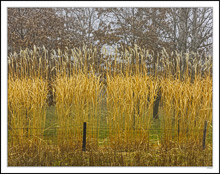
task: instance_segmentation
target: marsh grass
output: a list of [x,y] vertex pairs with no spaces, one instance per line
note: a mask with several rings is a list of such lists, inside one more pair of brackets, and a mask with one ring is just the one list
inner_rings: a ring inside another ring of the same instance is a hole
[[[32,50],[23,50],[19,53],[10,54],[8,58],[8,136],[8,162],[10,166],[36,166],[40,165],[51,166],[136,166],[212,166],[212,57],[198,57],[194,60],[191,53],[183,54],[173,53],[169,54],[164,50],[157,54],[152,54],[148,51],[137,46],[128,49],[123,52],[106,56],[103,60],[98,60],[95,53],[95,48],[89,48],[85,47],[61,50],[48,50],[36,47]],[[82,140],[83,122],[87,122],[87,152],[82,153]],[[154,103],[159,94],[161,98],[158,119],[153,118]],[[206,149],[202,149],[204,121],[208,121]],[[156,62],[151,62],[152,55],[156,55]],[[153,69],[149,64],[154,64]],[[203,64],[197,65],[203,60]]]

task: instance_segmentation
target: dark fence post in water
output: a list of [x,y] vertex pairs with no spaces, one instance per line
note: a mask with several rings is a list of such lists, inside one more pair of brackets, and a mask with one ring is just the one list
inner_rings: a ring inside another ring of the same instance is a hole
[[205,148],[205,142],[207,129],[207,121],[205,121],[204,125],[203,138],[203,151]]
[[157,93],[156,99],[153,104],[153,117],[154,119],[158,119],[159,117],[158,113],[159,109],[159,104],[161,97],[160,88],[159,91]]
[[86,151],[86,122],[84,122],[83,127],[83,140],[82,151]]

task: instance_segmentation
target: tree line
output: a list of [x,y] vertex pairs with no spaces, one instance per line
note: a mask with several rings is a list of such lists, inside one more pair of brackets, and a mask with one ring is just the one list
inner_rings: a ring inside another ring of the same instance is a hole
[[33,44],[40,48],[44,45],[47,49],[60,49],[76,47],[82,47],[83,45],[94,46],[98,49],[97,52],[101,53],[103,45],[108,45],[122,49],[136,44],[147,49],[155,51],[160,51],[164,48],[169,52],[175,51],[182,52],[192,52],[212,53],[212,42],[213,8],[8,8],[8,52],[19,52],[20,49],[33,48]]

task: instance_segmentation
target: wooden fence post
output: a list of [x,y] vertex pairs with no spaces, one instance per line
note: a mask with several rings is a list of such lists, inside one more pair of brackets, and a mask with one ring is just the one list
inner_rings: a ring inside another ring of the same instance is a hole
[[160,88],[157,93],[157,95],[156,99],[153,104],[153,117],[154,119],[158,119],[159,117],[158,113],[159,109],[159,104],[161,97]]
[[205,142],[206,138],[207,126],[207,122],[206,120],[204,124],[203,137],[203,151],[205,148]]
[[26,122],[27,122],[25,126],[27,126],[26,130],[27,132],[27,138],[28,136],[28,119],[27,108],[26,111]]
[[48,105],[51,106],[53,105],[53,90],[52,83],[52,79],[51,75],[52,77],[51,66],[50,64],[48,67],[48,74],[47,78],[48,84],[48,96],[47,101],[48,99]]
[[180,128],[180,120],[178,120],[178,142],[179,140]]
[[83,127],[83,140],[82,151],[86,151],[86,122],[84,122]]
[[[136,109],[134,105],[133,112],[133,130],[135,130],[135,111]],[[135,95],[134,90],[133,92],[133,101],[135,97]]]

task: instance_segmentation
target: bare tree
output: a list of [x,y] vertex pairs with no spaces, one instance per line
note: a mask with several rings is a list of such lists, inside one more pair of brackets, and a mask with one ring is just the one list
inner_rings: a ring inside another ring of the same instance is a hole
[[161,39],[162,39],[171,45],[172,49],[184,52],[191,51],[204,51],[206,52],[212,50],[212,22],[213,24],[212,17],[212,8],[171,8],[166,10],[166,23],[169,24],[165,26],[158,23],[156,24],[157,26],[161,31]]
[[62,20],[56,14],[56,13],[53,8],[9,8],[8,11],[8,45],[9,51],[19,51],[20,48],[33,48],[33,45],[40,46],[44,45],[49,49],[58,47],[60,43],[58,38],[62,36],[62,28],[61,28],[63,24]]
[[111,30],[107,31],[110,35],[110,31],[114,36],[115,40],[118,45],[123,44],[123,45],[134,46],[134,44],[138,44],[139,46],[143,46],[148,48],[151,49],[157,49],[158,44],[160,44],[158,41],[158,31],[154,26],[154,20],[161,21],[161,18],[163,18],[163,14],[161,9],[143,8],[107,8],[102,11],[103,15],[104,13],[105,18],[110,20],[108,22],[104,21],[108,27],[112,29]]
[[83,44],[97,46],[99,54],[103,45],[119,46],[133,46],[136,44],[151,50],[160,51],[163,47],[168,51],[173,51],[175,50],[184,52],[191,51],[197,52],[195,51],[212,52],[212,8],[8,8],[8,41],[9,51],[19,50],[20,48],[33,47],[33,45],[40,46],[44,45],[50,49],[54,48],[77,47],[82,47]]

